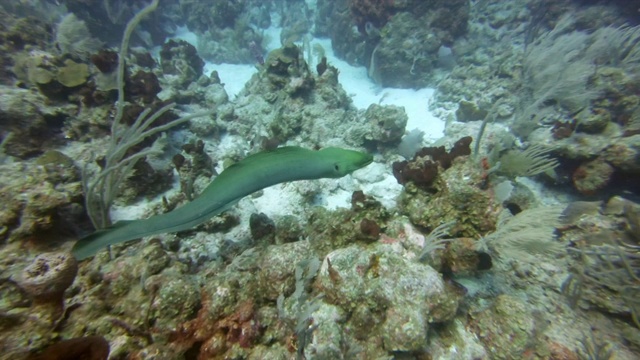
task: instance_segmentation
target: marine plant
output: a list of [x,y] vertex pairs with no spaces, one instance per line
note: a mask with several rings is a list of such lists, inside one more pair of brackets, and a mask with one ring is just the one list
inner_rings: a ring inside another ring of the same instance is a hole
[[455,220],[450,222],[444,223],[434,228],[424,240],[424,244],[420,254],[418,257],[419,261],[424,262],[430,257],[432,257],[435,251],[444,249],[447,243],[451,241],[449,231],[455,224]]
[[99,229],[107,227],[111,224],[109,212],[114,200],[118,196],[120,186],[138,160],[152,154],[157,154],[162,151],[156,146],[149,147],[131,154],[130,150],[151,136],[167,130],[196,117],[207,115],[210,112],[202,112],[184,116],[157,127],[152,127],[155,121],[174,107],[173,103],[166,105],[152,113],[152,109],[148,108],[140,113],[132,125],[128,126],[123,123],[125,104],[125,60],[127,56],[130,37],[134,29],[143,18],[157,8],[159,0],[154,0],[150,4],[137,13],[127,24],[122,40],[118,58],[117,81],[118,99],[116,103],[116,113],[111,126],[111,138],[100,171],[93,176],[89,175],[86,166],[83,172],[83,186],[85,193],[85,200],[86,210],[95,228]]
[[552,170],[559,165],[557,160],[549,156],[551,150],[540,144],[535,144],[522,151],[518,150],[510,150],[501,156],[499,160],[499,165],[496,171],[501,174],[511,178],[520,176],[525,177],[529,177]]
[[596,241],[585,238],[575,242],[574,246],[569,248],[576,261],[572,272],[562,284],[562,292],[567,297],[570,304],[575,307],[584,296],[586,291],[596,288],[606,289],[615,295],[626,307],[625,311],[629,314],[634,325],[640,329],[640,248],[638,244],[640,240],[640,212],[636,206],[625,204],[621,214],[625,217],[626,229],[625,233],[606,233]]
[[99,40],[92,38],[88,28],[85,22],[77,18],[72,12],[64,16],[57,25],[55,33],[55,45],[62,55],[68,54],[83,59],[87,59],[89,55],[94,53],[100,48],[102,44]]
[[544,254],[549,255],[557,254],[563,252],[563,246],[554,238],[554,228],[560,225],[561,213],[563,209],[561,206],[544,206],[525,210],[513,216],[507,211],[503,211],[498,222],[496,231],[480,239],[476,245],[477,250],[489,253],[497,253],[506,259],[520,259],[527,256]]
[[640,27],[636,26],[604,27],[590,33],[576,30],[576,20],[570,16],[565,16],[559,19],[554,29],[541,35],[526,47],[523,62],[523,84],[527,93],[522,99],[513,129],[518,135],[527,136],[535,129],[540,121],[554,110],[561,108],[568,113],[575,113],[589,106],[592,102],[603,94],[603,89],[594,85],[593,79],[600,69],[608,66],[621,68],[630,73],[637,73],[640,60]]

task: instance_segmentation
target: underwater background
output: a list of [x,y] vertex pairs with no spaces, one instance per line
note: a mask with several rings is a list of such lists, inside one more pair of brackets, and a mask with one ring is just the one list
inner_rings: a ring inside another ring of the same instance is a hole
[[[0,359],[510,359],[640,359],[640,1],[551,0],[0,0]],[[163,222],[189,223],[178,218],[184,212],[203,221],[168,233]],[[121,233],[135,226],[151,236],[127,242]],[[217,201],[215,211],[183,206]],[[345,161],[355,149],[366,161]],[[98,249],[81,255],[77,248],[90,244]],[[316,156],[332,146],[338,155]]]

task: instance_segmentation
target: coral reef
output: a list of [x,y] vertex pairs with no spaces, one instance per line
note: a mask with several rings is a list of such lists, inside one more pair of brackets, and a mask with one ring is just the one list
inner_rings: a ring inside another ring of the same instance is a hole
[[469,13],[469,5],[465,0],[442,2],[367,0],[348,1],[349,11],[345,11],[344,5],[327,3],[321,6],[320,14],[330,14],[328,20],[317,20],[321,25],[321,34],[327,33],[331,37],[334,49],[338,55],[353,64],[365,65],[369,70],[369,75],[376,83],[385,86],[409,88],[425,86],[433,83],[433,71],[437,67],[438,51],[442,45],[451,46],[454,40],[466,32]]
[[256,214],[251,214],[249,226],[251,231],[252,238],[257,241],[260,240],[264,241],[268,243],[275,243],[276,227],[275,222],[271,219],[264,213]]
[[365,33],[366,24],[369,23],[379,29],[385,25],[393,15],[394,11],[394,0],[353,0],[349,2],[349,8],[352,14],[353,20],[361,33]]
[[58,152],[48,152],[37,159],[37,164],[31,165],[2,165],[2,171],[4,175],[0,180],[0,229],[0,238],[10,243],[19,243],[30,239],[34,246],[50,245],[79,230],[86,219],[82,214],[82,189],[79,172],[72,160]]
[[[388,249],[388,245],[380,245],[368,250],[354,246],[350,246],[336,250],[328,254],[319,273],[316,286],[324,293],[328,302],[346,311],[353,312],[354,316],[348,320],[348,325],[352,330],[350,342],[356,344],[365,339],[382,341],[383,347],[392,351],[408,351],[412,352],[424,350],[425,342],[430,324],[439,323],[452,318],[456,311],[458,304],[457,296],[446,287],[439,274],[430,267],[408,261],[398,254]],[[367,294],[374,292],[379,295],[371,299]],[[330,277],[332,270],[336,275]]]
[[403,12],[394,16],[381,32],[381,38],[379,42],[371,53],[371,58],[368,64],[369,76],[377,83],[383,86],[396,87],[423,87],[430,83],[429,75],[433,72],[437,52],[441,45],[441,41],[432,32],[419,28],[416,23],[422,23],[425,19],[418,19],[412,14]]
[[431,230],[442,224],[451,222],[455,223],[450,230],[450,234],[455,237],[467,237],[478,238],[483,234],[494,230],[500,205],[495,203],[493,195],[480,187],[484,181],[481,169],[464,154],[470,154],[470,138],[461,138],[449,152],[444,151],[444,147],[430,148],[423,149],[424,155],[419,151],[412,162],[403,161],[394,163],[394,174],[399,182],[403,184],[404,190],[398,200],[401,211],[417,226]]
[[186,16],[186,22],[192,29],[203,32],[210,28],[217,27],[224,28],[233,27],[235,23],[242,14],[247,8],[247,1],[245,0],[231,2],[222,0],[215,0],[211,3],[188,2],[181,4],[181,9]]
[[52,37],[53,29],[52,25],[45,20],[39,18],[33,13],[27,16],[19,17],[3,8],[0,8],[0,15],[3,20],[0,26],[0,47],[1,51],[0,60],[0,83],[4,85],[10,85],[14,83],[14,78],[11,69],[14,65],[13,54],[20,51],[33,47],[38,48],[44,48],[48,45],[46,41]]
[[196,48],[184,40],[168,40],[162,47],[160,54],[160,65],[164,74],[179,76],[178,85],[185,86],[192,82],[197,81],[199,77],[203,74],[204,61],[198,55]]
[[163,168],[154,168],[148,161],[142,160],[136,163],[131,170],[131,172],[127,178],[123,183],[124,189],[119,195],[120,201],[128,202],[132,202],[140,197],[147,196],[152,196],[156,194],[161,193],[172,187],[174,175],[172,169],[167,166]]
[[246,0],[234,1],[215,0],[211,3],[199,2],[180,2],[179,11],[183,13],[180,21],[185,21],[191,30],[198,34],[198,51],[204,59],[217,63],[255,63],[254,51],[263,52],[263,42],[264,36],[256,27],[263,27],[258,24],[252,23],[252,21],[265,22],[261,19],[270,19],[268,3]]
[[[603,194],[618,186],[636,192],[638,187],[627,180],[636,166],[630,159],[636,151],[631,139],[635,133],[637,97],[626,91],[637,87],[629,80],[636,76],[638,69],[634,61],[616,60],[601,52],[610,52],[619,57],[632,52],[630,43],[603,40],[634,38],[633,31],[625,32],[619,27],[619,10],[612,6],[595,10],[589,7],[576,9],[569,1],[551,5],[552,10],[539,4],[532,5],[531,11],[536,20],[525,27],[515,28],[521,21],[512,4],[486,3],[472,10],[472,19],[482,19],[493,25],[470,29],[473,42],[460,39],[452,45],[458,64],[447,78],[438,85],[438,106],[453,107],[453,101],[457,103],[458,121],[472,121],[484,119],[483,126],[492,122],[507,124],[512,132],[531,144],[544,144],[562,166],[557,168],[558,175],[553,179],[573,187],[580,193],[592,195]],[[524,38],[526,53],[518,47],[486,46],[493,34],[507,34],[513,42]],[[545,65],[558,54],[567,52],[570,47],[582,54],[569,60],[555,63],[553,70]],[[499,148],[505,150],[513,146],[501,144],[502,140],[487,145],[488,150]],[[497,74],[478,83],[473,79],[484,74]],[[588,58],[605,58],[596,68]],[[572,16],[560,16],[567,11],[574,12]],[[492,167],[499,159],[491,160]],[[574,97],[566,94],[581,94]]]
[[35,306],[52,305],[57,311],[61,311],[63,306],[63,297],[64,291],[72,284],[76,276],[78,268],[76,259],[70,253],[45,253],[37,256],[30,265],[23,269],[17,280],[18,285],[32,298]]
[[607,202],[577,202],[572,204],[565,210],[566,224],[561,229],[561,236],[571,244],[573,272],[565,280],[562,290],[573,306],[586,302],[592,311],[598,311],[630,317],[636,326],[640,326],[640,305],[636,299],[640,289],[635,282],[638,266],[636,258],[638,253],[635,247],[640,239],[640,234],[638,226],[640,210],[639,205],[621,197],[613,197]]
[[436,147],[425,147],[415,153],[412,161],[406,161],[394,162],[392,166],[394,175],[399,184],[405,184],[409,182],[418,187],[425,189],[429,189],[436,179],[438,175],[439,169],[445,170],[451,167],[453,160],[460,156],[470,155],[471,151],[469,146],[472,140],[471,137],[464,137],[455,142],[452,148],[447,152],[444,146]]
[[313,78],[302,58],[302,51],[295,45],[290,43],[269,53],[265,63],[265,72],[273,88],[278,90],[287,88],[287,92],[294,96],[299,90],[301,95],[304,90],[310,90],[313,86]]
[[40,354],[28,357],[29,360],[69,360],[76,359],[99,360],[104,360],[108,359],[109,353],[109,344],[102,336],[89,336],[87,337],[76,338],[60,341],[44,349]]
[[408,119],[407,115],[401,107],[390,105],[384,106],[373,104],[367,108],[364,116],[369,125],[370,133],[363,136],[364,140],[384,145],[393,144],[397,144],[400,140],[405,131],[406,124]]
[[581,164],[573,173],[572,178],[574,187],[581,193],[585,195],[594,195],[606,187],[611,180],[614,171],[613,167],[601,159],[597,159],[592,161]]
[[88,66],[81,62],[76,62],[70,59],[65,59],[57,57],[50,53],[39,51],[33,51],[28,53],[17,53],[14,57],[14,64],[13,71],[17,78],[33,86],[37,86],[41,93],[51,100],[58,101],[63,101],[73,96],[87,81],[90,75]]
[[[312,147],[345,144],[361,147],[365,134],[376,135],[376,140],[370,145],[386,147],[378,141],[383,139],[385,122],[372,130],[367,121],[353,106],[350,99],[338,82],[338,69],[329,65],[322,75],[314,75],[303,58],[301,50],[296,45],[287,45],[273,51],[268,55],[260,72],[252,77],[241,94],[235,100],[231,115],[219,114],[217,123],[221,128],[250,140],[255,143],[264,144],[282,143],[285,139],[296,138]],[[402,118],[395,120],[385,113],[385,120],[395,135],[402,124]],[[381,110],[388,108],[380,106]]]
[[498,359],[510,359],[522,356],[529,347],[533,347],[538,340],[536,336],[537,325],[535,315],[530,312],[525,304],[517,299],[508,295],[499,295],[490,308],[476,313],[471,313],[470,325],[480,337],[480,341],[484,343],[490,354],[491,358]]
[[[118,0],[111,0],[107,1],[97,0],[65,0],[64,3],[69,12],[73,13],[79,19],[85,22],[90,34],[111,45],[117,44],[121,39],[126,23],[137,11],[149,3],[143,0],[122,1]],[[168,6],[161,9],[151,18],[156,21],[144,21],[144,33],[142,33],[134,40],[140,44],[148,45],[152,43],[163,43],[171,28],[176,26],[172,20],[174,17],[172,13],[176,11],[174,6]]]
[[90,57],[90,61],[94,64],[99,71],[103,73],[110,73],[117,69],[118,61],[118,53],[114,51],[105,49],[101,49]]
[[4,95],[0,99],[0,117],[2,117],[3,125],[0,131],[3,138],[3,149],[6,154],[23,159],[34,157],[57,145],[63,144],[63,125],[67,119],[74,117],[73,113],[77,111],[76,107],[69,104],[58,106],[50,104],[44,96],[25,89],[5,88]]
[[186,155],[178,154],[174,155],[173,159],[173,163],[180,177],[180,187],[181,191],[189,200],[193,199],[194,191],[194,184],[201,176],[208,179],[214,174],[214,166],[213,161],[204,150],[204,142],[198,139],[196,142],[183,145],[183,150]]
[[157,77],[154,73],[140,70],[138,71],[129,78],[125,87],[127,95],[132,100],[140,99],[143,104],[148,105],[158,101],[159,100],[157,96],[162,89],[159,81]]

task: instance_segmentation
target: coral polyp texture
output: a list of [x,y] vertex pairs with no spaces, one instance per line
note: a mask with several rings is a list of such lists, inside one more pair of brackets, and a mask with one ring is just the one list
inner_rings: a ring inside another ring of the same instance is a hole
[[78,266],[76,259],[69,253],[48,253],[39,255],[20,273],[17,281],[20,287],[38,303],[42,303],[61,299],[63,293],[73,282],[77,274]]

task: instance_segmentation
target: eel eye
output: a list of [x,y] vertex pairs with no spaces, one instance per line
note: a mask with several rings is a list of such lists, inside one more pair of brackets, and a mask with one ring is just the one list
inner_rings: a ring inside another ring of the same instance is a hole
[[335,164],[334,167],[335,171],[339,171],[339,169],[340,169],[338,164]]

